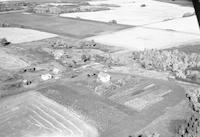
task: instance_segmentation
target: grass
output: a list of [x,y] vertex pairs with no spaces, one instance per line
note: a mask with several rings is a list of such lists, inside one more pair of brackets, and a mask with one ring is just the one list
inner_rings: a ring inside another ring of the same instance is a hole
[[193,45],[187,45],[189,46],[185,45],[187,46],[181,46],[173,49],[177,49],[184,52],[189,54],[194,53],[200,53],[200,45],[199,47],[200,43]]
[[6,14],[1,14],[0,17],[0,22],[11,24],[11,26],[22,26],[25,28],[29,28],[38,30],[52,33],[64,36],[68,36],[78,38],[85,38],[87,37],[96,35],[100,33],[106,32],[110,32],[123,29],[128,27],[129,26],[121,25],[116,25],[92,21],[77,19],[68,18],[64,18],[56,16],[47,16],[35,14],[31,14],[15,13],[10,13]]

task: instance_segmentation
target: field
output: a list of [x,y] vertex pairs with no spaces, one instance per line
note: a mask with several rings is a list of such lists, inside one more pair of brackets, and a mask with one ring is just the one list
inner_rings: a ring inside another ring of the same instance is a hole
[[[65,108],[53,101],[52,101],[45,97],[37,93],[31,92],[33,93],[23,94],[18,96],[14,99],[10,98],[5,101],[1,102],[0,108],[4,110],[0,112],[0,136],[7,136],[10,134],[11,137],[18,136],[34,137],[47,136],[53,137],[57,136],[64,137],[64,136],[73,137],[77,136],[84,137],[93,137],[98,136],[96,129],[88,124],[77,114],[71,110]],[[15,128],[11,128],[14,124]]]
[[[145,128],[143,130],[139,131],[140,133],[144,132],[149,131],[153,133],[154,132],[160,131],[160,135],[166,137],[164,136],[169,137],[173,136],[175,132],[177,132],[176,130],[180,123],[189,116],[191,115],[191,111],[187,104],[187,102],[188,101],[184,100],[182,101],[173,107],[170,107],[168,112],[167,112],[163,115],[159,117]],[[166,130],[167,129],[169,130]]]
[[[157,81],[152,80],[154,79],[145,79],[137,77],[138,78],[133,78],[129,80],[131,82],[127,82],[125,86],[124,84],[123,86],[112,90],[106,89],[102,88],[104,87],[98,88],[100,89],[96,91],[97,94],[105,97],[113,101],[122,105],[124,105],[138,112],[147,110],[150,107],[159,103],[163,102],[165,98],[174,92],[172,88],[170,88],[167,86],[162,84],[162,87],[161,84]],[[119,76],[113,75],[111,75],[113,80],[117,76],[119,80]],[[177,92],[177,94],[182,94]],[[115,83],[114,81],[111,82]],[[171,87],[173,87],[172,84]],[[174,93],[173,93],[174,95],[176,94]]]
[[30,2],[43,3],[56,2],[61,2],[74,3],[81,3],[79,2],[89,1],[87,0],[24,0]]
[[[111,136],[111,137],[132,135],[145,127],[153,121],[157,119],[157,117],[162,116],[168,108],[173,106],[180,102],[184,97],[184,93],[182,88],[172,83],[169,83],[165,81],[160,80],[156,80],[150,79],[159,85],[163,85],[170,86],[173,91],[166,95],[163,94],[163,100],[154,104],[147,106],[143,109],[139,111],[136,109],[128,108],[121,104],[111,101],[107,99],[96,96],[93,91],[86,89],[86,83],[84,87],[80,85],[80,80],[69,83],[66,87],[66,82],[49,86],[45,88],[39,90],[42,94],[56,101],[61,103],[66,106],[67,105],[73,106],[78,111],[96,121],[97,127],[102,136],[103,137]],[[140,91],[147,86],[141,85],[138,89]],[[143,94],[141,91],[138,95],[147,94],[145,90]],[[131,97],[131,94],[125,97]],[[87,80],[82,81],[87,83]],[[151,116],[148,115],[151,114]]]
[[[195,34],[185,33],[173,31],[168,30],[168,31],[160,29],[151,28],[143,27],[135,27],[137,28],[133,28],[120,31],[109,34],[101,35],[88,38],[88,39],[92,39],[96,41],[97,42],[102,43],[106,45],[110,45],[115,46],[126,48],[132,50],[154,49],[163,49],[167,48],[174,47],[186,44],[190,45],[190,44],[195,42],[199,42],[200,38],[200,36]],[[159,38],[158,36],[159,33]]]
[[12,28],[10,27],[8,28],[0,28],[0,38],[6,38],[9,42],[14,43],[19,43],[35,41],[49,38],[56,37],[57,35],[49,33],[43,32],[38,31],[29,29],[16,28]]
[[0,21],[3,22],[16,26],[22,26],[26,28],[34,29],[47,32],[64,36],[69,36],[79,38],[84,38],[102,33],[111,32],[123,29],[128,27],[129,26],[120,25],[116,25],[103,23],[91,21],[75,19],[67,18],[61,18],[54,16],[44,16],[33,14],[13,13],[7,14],[1,14],[0,17]]
[[[148,25],[147,26],[147,27],[161,29],[172,30],[180,32],[188,33],[192,34],[196,34],[198,35],[200,34],[198,20],[197,22],[197,18],[196,16],[193,16],[185,18],[180,18],[175,20],[171,20],[163,22],[156,23]],[[188,27],[185,27],[186,26]]]
[[[134,1],[128,0],[111,0],[107,1],[103,0],[104,1],[89,1],[90,5],[107,4],[115,4],[120,6],[107,11],[89,12],[70,13],[66,13],[59,15],[62,17],[70,17],[74,18],[79,17],[85,19],[93,20],[97,21],[108,22],[114,20],[118,23],[121,24],[135,26],[132,28],[112,33],[89,38],[89,39],[93,39],[98,42],[107,45],[122,47],[132,50],[155,49],[162,49],[174,47],[184,45],[193,45],[193,43],[198,42],[199,44],[199,28],[197,20],[194,14],[194,9],[189,1],[160,1],[141,1],[137,0],[133,2]],[[189,27],[184,27],[187,25]]]
[[168,0],[158,0],[158,1],[163,2],[167,3],[165,2],[170,3],[177,4],[183,6],[189,6],[193,7],[193,5],[191,1],[192,0],[178,0],[174,1]]
[[56,2],[64,2],[77,3],[85,1],[88,1],[86,0],[0,0],[3,1],[25,1],[30,2],[43,3]]
[[0,53],[0,68],[7,70],[13,70],[23,68],[28,66],[29,64],[25,62],[16,56],[11,54],[7,54],[7,53],[1,50]]
[[[194,11],[193,7],[183,6],[167,3],[156,1],[150,0],[152,1],[143,1],[137,0],[133,2],[132,0],[111,0],[107,1],[103,0],[104,1],[89,1],[89,3],[94,4],[115,4],[121,6],[111,9],[113,10],[94,12],[89,12],[69,13],[65,13],[60,15],[63,17],[71,17],[76,18],[77,16],[84,19],[94,20],[99,21],[108,22],[112,20],[116,20],[118,23],[123,24],[135,26],[140,25],[145,25],[163,21],[169,19],[174,19],[182,17],[183,14],[187,12],[193,13]],[[145,4],[145,7],[141,7],[142,4]]]

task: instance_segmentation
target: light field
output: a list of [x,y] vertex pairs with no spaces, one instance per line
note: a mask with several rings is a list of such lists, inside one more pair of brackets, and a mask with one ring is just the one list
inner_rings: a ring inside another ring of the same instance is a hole
[[126,49],[135,50],[154,49],[162,49],[184,45],[189,44],[200,41],[200,35],[195,34],[178,32],[174,31],[168,31],[159,29],[149,28],[139,27],[135,27],[137,28],[133,28],[120,31],[109,34],[101,35],[88,38],[88,40],[94,40],[97,42],[102,43],[108,45],[126,48]]
[[38,93],[32,92],[19,95],[15,98],[12,97],[2,102],[0,106],[0,136],[5,137],[48,137],[86,137],[95,137],[98,135],[96,129],[88,124],[82,120],[80,116],[71,110],[70,110],[45,97]]
[[19,43],[35,41],[49,38],[56,37],[57,35],[49,33],[33,30],[29,29],[15,28],[10,27],[6,27],[4,28],[0,28],[0,38],[6,38],[9,42],[14,43]]
[[[193,13],[194,11],[193,7],[186,7],[169,3],[159,2],[160,1],[146,0],[141,1],[139,0],[134,1],[132,0],[103,0],[99,1],[92,1],[89,3],[94,5],[101,4],[115,4],[121,6],[119,7],[114,8],[111,10],[102,11],[94,12],[89,12],[69,13],[62,14],[59,16],[66,17],[72,17],[74,18],[79,17],[85,19],[93,20],[97,21],[108,22],[111,20],[115,20],[119,23],[121,24],[132,25],[145,25],[153,23],[162,21],[168,19],[181,18],[184,13],[188,12]],[[142,3],[146,5],[146,7],[141,7]]]
[[6,70],[12,70],[19,69],[29,66],[29,64],[22,60],[18,57],[14,55],[9,54],[5,52],[2,50],[0,52],[0,68]]

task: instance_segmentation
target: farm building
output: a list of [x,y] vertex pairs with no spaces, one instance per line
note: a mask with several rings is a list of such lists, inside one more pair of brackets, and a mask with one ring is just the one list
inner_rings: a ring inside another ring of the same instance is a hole
[[47,4],[39,5],[34,8],[33,10],[35,13],[44,14],[58,14],[72,12],[78,11],[77,10],[78,7],[75,5],[63,5],[49,4],[50,3]]
[[11,1],[7,2],[0,2],[0,11],[4,11],[17,10],[23,9],[24,7],[29,5],[29,3],[23,1],[19,2],[20,1]]

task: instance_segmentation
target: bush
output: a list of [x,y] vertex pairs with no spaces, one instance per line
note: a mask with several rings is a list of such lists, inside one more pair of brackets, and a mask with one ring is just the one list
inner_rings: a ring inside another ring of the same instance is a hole
[[51,46],[52,47],[56,49],[57,48],[67,48],[68,49],[73,47],[69,45],[68,44],[66,41],[62,40],[57,40],[55,41],[51,41],[49,42]]
[[6,38],[1,38],[0,41],[0,45],[2,46],[6,46],[10,44],[10,42],[8,42]]
[[6,23],[1,23],[1,27],[9,27],[10,25]]
[[141,134],[136,137],[159,137],[161,136],[157,133],[143,133],[145,134]]
[[176,128],[176,132],[175,136],[178,137],[199,137],[200,135],[200,90],[199,88],[197,89],[188,89],[186,94],[187,100],[188,98],[189,105],[192,110],[192,114],[180,124],[179,123],[177,130]]
[[142,4],[142,5],[139,6],[141,7],[146,7],[146,4]]
[[176,137],[199,137],[200,135],[200,119],[199,115],[193,114],[188,118],[187,119],[183,124],[179,125],[178,132],[177,130]]
[[90,61],[91,60],[91,56],[90,55],[86,55],[84,53],[81,57],[81,60],[84,62]]
[[182,17],[189,17],[194,15],[194,11],[193,13],[189,12],[187,12],[183,14]]
[[109,22],[109,23],[116,24],[117,24],[117,21],[116,20],[112,20],[110,21]]
[[83,48],[95,48],[97,44],[94,40],[90,40],[92,41],[81,41],[80,43],[80,47]]

